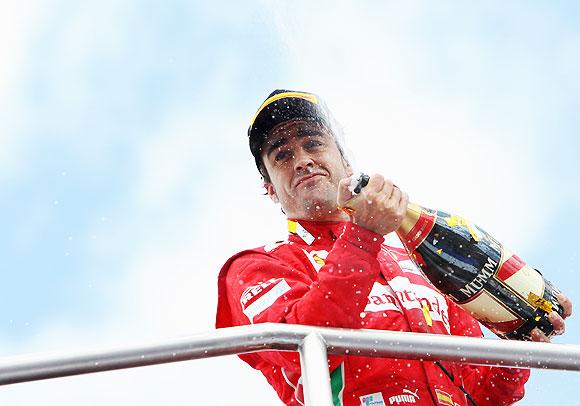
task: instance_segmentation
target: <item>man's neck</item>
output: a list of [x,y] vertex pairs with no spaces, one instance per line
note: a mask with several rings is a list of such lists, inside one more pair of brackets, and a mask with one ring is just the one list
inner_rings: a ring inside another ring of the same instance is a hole
[[319,209],[312,213],[305,215],[294,217],[288,216],[288,218],[294,220],[298,221],[303,220],[309,221],[326,222],[343,222],[350,221],[350,218],[347,213],[337,209],[326,211],[326,213],[323,209]]

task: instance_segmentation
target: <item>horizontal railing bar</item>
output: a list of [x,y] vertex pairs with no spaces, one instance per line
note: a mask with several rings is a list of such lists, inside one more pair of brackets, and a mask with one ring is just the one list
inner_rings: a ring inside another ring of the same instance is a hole
[[538,368],[560,370],[580,371],[580,346],[576,345],[485,339],[469,337],[372,330],[346,330],[349,334],[333,329],[321,334],[327,343],[329,354],[347,354],[361,356],[384,357],[427,360],[443,360],[482,365],[493,365]]
[[216,330],[211,332],[147,345],[60,355],[50,355],[34,354],[16,357],[0,358],[0,385],[135,367],[268,350],[297,351],[299,346],[308,333],[318,333],[327,344],[329,354],[346,354],[363,356],[442,360],[491,365],[515,366],[580,371],[580,346],[512,341],[373,330],[352,330],[283,324],[266,323],[249,326],[242,326]]
[[0,385],[76,375],[175,362],[260,351],[267,349],[286,351],[296,351],[306,333],[301,331],[285,331],[258,325],[224,329],[146,345],[141,345],[76,353],[42,355],[44,354],[32,354],[0,359]]

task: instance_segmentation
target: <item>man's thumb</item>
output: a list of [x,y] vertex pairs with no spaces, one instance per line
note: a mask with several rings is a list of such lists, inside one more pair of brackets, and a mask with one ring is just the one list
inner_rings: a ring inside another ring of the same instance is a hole
[[351,182],[351,178],[345,178],[340,181],[338,186],[337,203],[340,206],[346,206],[346,204],[349,200],[353,198],[353,195],[349,188]]

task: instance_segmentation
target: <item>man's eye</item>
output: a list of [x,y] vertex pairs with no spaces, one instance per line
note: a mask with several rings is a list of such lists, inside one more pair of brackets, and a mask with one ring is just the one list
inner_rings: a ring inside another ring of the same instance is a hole
[[312,149],[322,145],[322,144],[323,143],[316,139],[310,139],[312,140],[308,140],[304,145],[304,148],[307,149]]
[[286,160],[290,155],[290,151],[286,150],[281,150],[283,151],[279,151],[275,156],[275,161],[278,162]]

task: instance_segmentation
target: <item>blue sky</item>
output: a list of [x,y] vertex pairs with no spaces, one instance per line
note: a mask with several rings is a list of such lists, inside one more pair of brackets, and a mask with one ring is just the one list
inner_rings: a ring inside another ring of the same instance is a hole
[[[468,5],[457,2],[273,2],[144,2],[124,1],[78,2],[41,0],[24,4],[3,2],[0,20],[0,164],[0,279],[0,352],[5,355],[97,347],[203,332],[213,328],[216,273],[227,257],[241,249],[278,239],[286,233],[280,210],[261,195],[260,184],[247,147],[246,128],[259,103],[275,88],[310,90],[323,96],[347,131],[347,144],[359,169],[382,172],[406,189],[416,203],[461,214],[481,225],[562,288],[576,303],[580,303],[575,274],[578,267],[579,147],[580,38],[578,5],[562,2],[489,2]],[[261,377],[233,358],[220,359],[11,386],[0,389],[0,404],[14,405],[70,403],[100,405],[121,400],[128,405],[201,403],[200,398],[227,405],[233,397],[241,404],[274,402]],[[569,403],[578,374],[535,371],[522,406],[553,402]],[[580,343],[580,331],[573,317],[559,343]],[[219,384],[226,369],[232,376],[232,390],[225,394]]]

